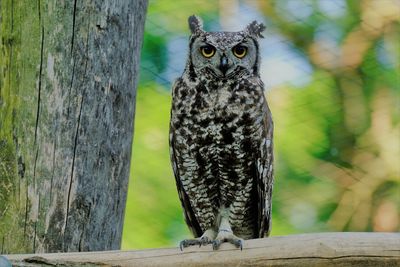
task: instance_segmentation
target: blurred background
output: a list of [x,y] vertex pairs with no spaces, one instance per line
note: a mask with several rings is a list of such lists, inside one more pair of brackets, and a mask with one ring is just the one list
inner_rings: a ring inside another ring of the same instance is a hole
[[123,249],[153,248],[177,245],[179,241],[191,236],[184,222],[169,159],[168,144],[168,130],[171,100],[170,89],[174,80],[181,75],[186,61],[189,32],[187,24],[188,16],[194,14],[202,16],[207,31],[239,31],[253,20],[265,22],[267,29],[261,42],[262,56],[261,76],[266,86],[266,94],[275,122],[275,185],[273,195],[272,236],[298,233],[336,231],[400,231],[400,91],[399,68],[400,0],[251,0],[247,1],[229,0],[173,0],[149,0],[141,62],[141,78],[138,87],[131,171],[122,245]]

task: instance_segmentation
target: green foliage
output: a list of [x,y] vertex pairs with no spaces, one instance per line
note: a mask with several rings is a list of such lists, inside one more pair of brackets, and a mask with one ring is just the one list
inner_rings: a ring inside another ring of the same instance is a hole
[[[156,35],[149,33],[145,33],[144,37],[142,53],[143,57],[142,56],[141,64],[142,68],[146,68],[150,72],[146,72],[141,75],[141,81],[150,81],[154,77],[154,73],[161,73],[165,69],[167,61],[167,54],[166,41],[164,37]],[[153,55],[150,57],[147,55]]]
[[169,161],[168,140],[169,118],[170,103],[171,99],[168,92],[166,92],[156,84],[147,84],[146,88],[138,91],[136,112],[134,141],[131,165],[131,175],[125,219],[123,247],[157,247],[170,245],[170,243],[178,240],[189,234],[182,220],[182,214],[175,185],[175,181]]

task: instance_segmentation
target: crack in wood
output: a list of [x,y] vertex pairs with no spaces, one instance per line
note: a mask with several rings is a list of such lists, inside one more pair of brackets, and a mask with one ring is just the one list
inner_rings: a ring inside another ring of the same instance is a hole
[[33,253],[36,253],[35,249],[36,245],[36,240],[37,226],[37,221],[35,221],[34,226],[34,233],[33,248]]
[[[52,200],[53,184],[54,180],[55,166],[55,153],[57,144],[56,140],[56,136],[54,137],[53,146],[52,164],[52,173],[50,183],[50,190],[49,195],[50,193],[49,199],[50,197],[49,206],[51,206]],[[55,132],[57,132],[56,130]]]
[[44,41],[44,26],[42,26],[41,43],[40,65],[39,73],[38,92],[37,111],[35,129],[34,142],[34,146],[36,146],[37,138],[38,126],[40,114],[40,109],[41,95],[42,79],[43,61]]
[[84,76],[86,77],[88,61],[89,61],[88,51],[89,47],[89,42],[90,30],[91,14],[90,10],[89,8],[88,15],[88,21],[87,34],[85,50],[85,59]]
[[[14,0],[12,0],[11,3],[11,32],[13,35],[14,27]],[[9,65],[9,68],[10,72],[12,71],[12,67],[13,59],[12,61],[13,53],[13,41],[12,41],[9,43],[10,47]],[[8,77],[9,88],[11,88],[11,74]]]
[[29,266],[35,267],[36,266],[56,266],[58,265],[49,262],[49,261],[45,259],[40,257],[34,256],[35,257],[27,258],[22,261],[30,264]]
[[83,227],[81,232],[79,241],[78,246],[78,251],[80,252],[85,251],[85,248],[82,248],[82,244],[84,239],[84,234],[86,230],[86,225],[89,223],[91,214],[92,206],[91,202],[90,204],[89,202],[89,207],[87,208],[86,221],[88,223],[84,224],[83,223]]
[[333,256],[332,257],[326,256],[327,257],[321,256],[308,256],[290,257],[286,257],[272,258],[266,259],[270,261],[289,260],[293,260],[312,259],[333,260],[334,260],[350,258],[394,258],[399,258],[398,256],[394,256],[386,255],[385,256],[379,255],[365,255],[359,254],[361,255],[354,255]]
[[[94,267],[98,266],[105,267],[116,267],[119,265],[111,265],[104,263],[98,263],[90,261],[87,261],[83,263],[79,262],[68,261],[52,260],[37,256],[33,256],[22,260],[23,263],[35,264],[33,265],[28,265],[33,267],[38,266],[56,266],[75,267],[79,267],[83,266],[88,267]],[[26,266],[24,265],[16,265],[19,263],[17,262],[13,262],[16,266]]]
[[40,25],[41,19],[41,12],[40,5],[41,7],[40,0],[36,1],[38,2],[38,13],[39,23]]
[[78,251],[80,252],[84,251],[82,249],[83,236],[85,229],[85,225],[83,225],[83,227],[82,231],[80,235],[78,246]]
[[37,163],[39,152],[38,148],[36,148],[35,158],[34,162],[33,173],[33,185],[35,189],[36,187],[36,171]]
[[33,235],[34,233],[33,248],[33,253],[36,253],[36,247],[37,231],[37,225],[39,220],[40,208],[40,201],[41,197],[39,193],[38,198],[38,205],[37,209],[38,214],[34,225],[34,231]]
[[76,8],[77,0],[74,0],[73,17],[72,32],[71,45],[71,49],[70,53],[72,54],[74,43],[75,28],[76,12]]
[[73,57],[73,66],[71,78],[70,85],[68,93],[68,97],[67,114],[67,119],[69,119],[70,110],[70,106],[71,94],[74,78],[75,74],[75,70],[76,62],[75,57]]
[[[9,62],[9,71],[12,72],[13,54],[13,47],[14,39],[11,39],[8,43],[10,47]],[[13,36],[14,26],[14,0],[12,0],[11,3],[11,33]],[[11,87],[11,72],[8,76],[8,85],[10,89]]]
[[26,180],[26,194],[25,198],[26,196],[25,203],[25,210],[24,227],[24,240],[26,237],[27,224],[28,214],[28,199],[29,201],[28,192],[28,180]]
[[13,32],[14,26],[14,0],[12,0],[11,3],[11,32]]
[[[88,48],[90,32],[90,29],[91,13],[89,9],[88,19],[87,36],[86,40],[85,53],[85,60],[84,75],[86,78],[87,67],[89,59],[88,54]],[[86,224],[84,224],[83,227],[82,232],[81,232],[78,244],[78,250],[79,252],[83,251],[82,249],[83,237],[85,232]],[[87,216],[87,220],[89,221],[89,219],[91,211],[91,205],[90,205]],[[82,96],[81,107],[80,114],[81,114],[83,99],[83,94]]]
[[84,98],[84,95],[82,94],[79,113],[78,116],[78,117],[74,143],[73,154],[72,162],[70,179],[69,184],[67,199],[67,208],[65,220],[65,228],[63,229],[67,229],[68,223],[68,219],[69,211],[70,201],[72,186],[74,171],[75,165],[76,151],[78,144],[78,137],[80,125],[82,110]]

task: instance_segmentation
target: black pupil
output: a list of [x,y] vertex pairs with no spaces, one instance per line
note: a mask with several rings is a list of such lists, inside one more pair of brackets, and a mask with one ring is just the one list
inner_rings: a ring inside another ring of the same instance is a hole
[[203,50],[205,54],[211,54],[213,52],[213,48],[209,46],[205,46],[204,48],[203,46]]
[[245,48],[243,46],[239,46],[235,48],[237,54],[241,55],[245,52]]

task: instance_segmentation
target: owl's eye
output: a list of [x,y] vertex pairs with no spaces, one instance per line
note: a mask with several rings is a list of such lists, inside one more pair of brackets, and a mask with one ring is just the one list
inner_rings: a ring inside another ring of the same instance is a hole
[[242,58],[246,55],[247,51],[247,47],[240,45],[235,46],[232,50],[234,55],[239,58]]
[[202,55],[207,58],[211,58],[215,53],[216,49],[213,46],[209,45],[204,45],[206,46],[202,46],[200,49]]

